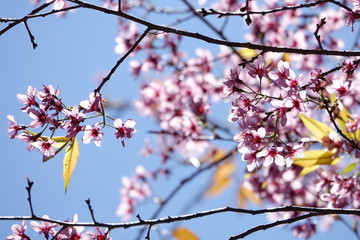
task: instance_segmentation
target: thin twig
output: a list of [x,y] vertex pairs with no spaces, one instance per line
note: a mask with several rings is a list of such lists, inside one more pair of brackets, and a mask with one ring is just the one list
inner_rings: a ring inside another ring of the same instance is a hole
[[246,42],[236,42],[228,41],[210,37],[199,33],[196,33],[183,30],[161,25],[158,25],[125,13],[118,13],[118,12],[78,0],[68,0],[74,3],[81,4],[84,8],[88,8],[109,14],[119,16],[129,20],[140,24],[148,27],[152,29],[168,33],[173,33],[179,35],[201,40],[209,43],[231,47],[247,48],[255,50],[259,50],[268,52],[287,53],[292,53],[304,55],[316,55],[339,56],[360,56],[360,51],[345,51],[313,49],[308,49],[285,47],[276,47]]
[[94,223],[98,223],[95,218],[94,213],[94,211],[91,205],[90,198],[86,199],[88,200],[85,200],[86,203],[90,212],[91,216],[92,219]]
[[95,92],[100,92],[105,83],[108,81],[115,72],[116,70],[121,64],[135,49],[140,43],[143,39],[149,32],[152,29],[148,27],[143,33],[132,46],[126,53],[126,54],[119,59],[113,68],[112,68],[107,76],[103,78],[102,82],[100,84],[94,91]]
[[249,11],[245,13],[243,12],[247,10],[247,6],[242,7],[239,12],[223,12],[212,9],[207,10],[203,8],[197,11],[203,15],[201,16],[214,15],[218,15],[219,18],[226,16],[238,16],[242,17],[250,15],[263,15],[263,16],[268,14],[292,10],[292,11],[303,8],[308,8],[313,7],[327,3],[332,3],[347,11],[351,12],[357,16],[359,16],[359,14],[358,13],[354,13],[352,9],[341,3],[335,0],[320,0],[313,2],[309,3],[305,3],[297,5],[289,6],[285,6],[277,8],[261,11]]
[[27,180],[28,186],[26,188],[28,195],[27,201],[28,199],[31,215],[32,217],[36,217],[36,215],[34,213],[32,202],[31,193],[31,189],[34,183],[35,182],[30,181],[30,180],[28,177]]
[[322,214],[316,213],[308,213],[310,214],[306,214],[299,216],[295,217],[284,220],[280,220],[272,223],[260,225],[250,229],[238,235],[230,237],[229,240],[234,240],[242,238],[244,238],[249,235],[253,233],[261,230],[265,230],[277,226],[285,224],[288,224],[305,219],[320,215]]
[[319,31],[322,26],[326,24],[326,18],[324,18],[326,17],[322,18],[319,24],[316,24],[316,31],[314,33],[316,39],[318,43],[320,49],[323,50],[324,50],[321,42],[321,38],[319,34]]
[[33,49],[36,49],[37,45],[35,41],[35,37],[34,36],[31,32],[29,27],[27,23],[27,19],[25,22],[24,20],[24,24],[25,26],[27,31],[30,38],[31,44],[32,42]]

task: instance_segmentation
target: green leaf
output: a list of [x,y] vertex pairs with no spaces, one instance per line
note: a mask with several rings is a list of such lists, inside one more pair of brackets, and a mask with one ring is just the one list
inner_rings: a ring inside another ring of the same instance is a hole
[[77,140],[75,137],[70,140],[70,145],[66,147],[65,154],[63,161],[63,172],[64,188],[66,194],[68,187],[69,183],[74,170],[78,160],[79,154],[79,145]]
[[350,164],[342,170],[340,174],[345,174],[350,172],[355,169],[355,168],[357,165],[357,163],[355,162]]
[[325,137],[329,136],[329,133],[334,131],[332,128],[325,124],[321,122],[314,119],[308,117],[302,114],[299,114],[299,116],[305,126],[310,132],[313,137],[319,142],[322,143],[323,141],[323,137]]
[[311,150],[304,152],[304,157],[302,158],[294,158],[294,160],[293,164],[306,168],[315,166],[323,164],[329,165],[333,165],[339,162],[340,158],[341,157],[335,157],[335,153],[327,150]]

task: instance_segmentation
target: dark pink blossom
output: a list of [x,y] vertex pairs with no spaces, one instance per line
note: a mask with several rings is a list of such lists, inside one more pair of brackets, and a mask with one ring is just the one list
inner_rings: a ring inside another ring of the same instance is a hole
[[55,149],[56,143],[54,140],[50,139],[49,139],[46,141],[45,141],[40,138],[38,138],[36,142],[32,142],[31,144],[36,148],[38,148],[43,154],[43,160],[47,158],[48,157],[55,156]]
[[43,127],[45,124],[53,122],[52,121],[52,119],[48,117],[48,115],[46,111],[42,108],[41,108],[38,110],[31,108],[27,110],[29,117],[30,117],[34,120],[28,125],[32,128]]
[[24,130],[26,127],[22,125],[17,124],[17,123],[14,117],[10,115],[7,115],[7,119],[11,122],[7,123],[9,124],[8,132],[12,132],[9,136],[10,139],[15,139],[17,137],[18,133],[20,130]]
[[137,124],[136,123],[134,120],[130,119],[128,119],[124,122],[123,123],[122,119],[116,119],[114,122],[114,126],[116,129],[115,136],[118,140],[120,137],[123,147],[125,147],[125,138],[126,138],[130,139],[136,131],[133,127]]
[[61,126],[63,129],[67,129],[68,135],[67,133],[67,137],[72,137],[76,136],[77,133],[82,130],[82,127],[79,125],[84,121],[85,117],[85,114],[79,111],[78,107],[77,106],[73,106],[71,110],[63,109],[63,112],[64,114],[67,118],[67,120],[62,123]]
[[96,229],[96,232],[94,232],[91,230],[87,231],[86,233],[90,238],[92,240],[111,240],[111,239],[108,235],[108,234],[104,232],[103,234],[100,227],[99,229],[98,227],[94,229]]
[[96,146],[100,147],[101,146],[101,142],[100,141],[104,134],[101,131],[102,127],[99,125],[101,124],[97,122],[93,128],[91,125],[87,125],[84,130],[84,135],[82,139],[83,143],[87,144],[88,143],[93,139]]
[[13,233],[13,234],[7,237],[6,240],[30,240],[30,237],[25,234],[27,227],[25,223],[25,221],[23,221],[21,225],[17,224],[12,225],[11,229]]
[[[34,230],[40,234],[44,234],[44,237],[47,239],[49,239],[50,235],[54,236],[56,234],[56,230],[54,228],[58,226],[58,224],[54,223],[47,222],[45,221],[39,222],[35,221],[31,221],[30,224]],[[50,218],[46,215],[44,215],[43,218],[48,219]]]
[[91,92],[89,96],[89,100],[84,100],[80,102],[80,106],[85,109],[84,113],[91,112],[101,112],[100,104],[101,100],[101,95],[97,92]]
[[265,167],[270,166],[275,160],[275,164],[281,167],[285,165],[285,160],[282,152],[283,148],[281,147],[274,147],[274,146],[267,149],[265,149],[258,153],[257,152],[257,157],[265,157],[265,159],[263,164]]
[[335,80],[333,80],[332,85],[327,86],[326,89],[329,93],[333,93],[338,97],[342,97],[348,94],[349,94],[350,90],[351,83],[349,80],[345,80],[337,79]]
[[38,137],[37,135],[31,135],[31,134],[27,132],[24,132],[18,135],[18,139],[22,140],[22,141],[26,142],[26,147],[28,151],[32,151],[35,147],[32,144],[32,143],[37,141]]
[[24,112],[25,112],[31,107],[36,106],[34,107],[39,107],[39,104],[37,103],[35,98],[37,94],[37,89],[31,86],[28,86],[27,93],[27,95],[21,94],[17,94],[17,97],[19,101],[25,105],[25,106],[20,109]]
[[269,63],[266,67],[265,65],[265,61],[263,56],[261,55],[260,54],[253,64],[247,64],[246,67],[249,70],[248,73],[251,77],[256,78],[257,75],[260,79],[267,76],[271,67],[272,63]]

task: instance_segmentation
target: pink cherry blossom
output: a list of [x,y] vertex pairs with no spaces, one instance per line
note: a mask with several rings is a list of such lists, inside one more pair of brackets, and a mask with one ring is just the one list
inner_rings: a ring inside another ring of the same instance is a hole
[[333,93],[338,97],[342,97],[348,94],[349,94],[350,90],[351,82],[347,80],[335,79],[337,80],[333,80],[332,85],[327,86],[326,88],[329,93]]
[[32,143],[37,141],[37,140],[39,136],[33,135],[31,135],[31,134],[27,132],[24,132],[18,135],[18,139],[22,140],[22,141],[26,142],[26,147],[28,151],[32,151],[35,148],[33,144]]
[[102,127],[99,125],[101,124],[97,122],[93,128],[91,125],[87,125],[84,130],[84,135],[82,139],[83,143],[87,144],[88,143],[93,139],[96,146],[100,147],[101,146],[101,142],[100,141],[104,134],[101,131]]
[[30,240],[30,237],[25,234],[27,227],[25,223],[25,221],[23,221],[21,225],[17,224],[12,225],[11,229],[13,233],[13,234],[7,237],[6,240]]
[[303,150],[302,152],[303,146],[301,145],[297,145],[291,146],[287,145],[286,148],[287,153],[288,153],[285,158],[285,161],[286,167],[290,167],[291,166],[293,162],[293,158],[303,158],[304,156]]
[[247,64],[246,67],[249,71],[248,72],[249,75],[253,78],[259,77],[260,79],[267,76],[271,67],[272,63],[269,63],[266,67],[265,65],[265,61],[263,56],[261,55],[260,54],[253,64]]
[[242,160],[247,162],[247,170],[249,171],[253,171],[254,169],[259,167],[259,165],[257,161],[257,152],[255,151],[253,152],[251,151],[246,147],[239,149],[239,152],[242,153]]
[[53,2],[53,9],[55,10],[59,10],[63,9],[66,5],[66,0],[47,0],[46,3],[49,3]]
[[[83,234],[84,227],[82,226],[76,226],[74,227],[67,227],[61,231],[58,235],[57,239],[62,240],[75,240],[87,239],[87,238],[86,234]],[[77,214],[74,214],[72,221],[69,222],[74,223],[78,222],[78,218]]]
[[15,139],[17,137],[18,133],[21,130],[23,130],[27,127],[17,124],[17,123],[14,117],[15,116],[7,115],[7,117],[10,122],[8,123],[9,125],[8,132],[12,132],[9,136],[10,139]]
[[17,97],[20,102],[26,105],[20,109],[23,110],[21,111],[25,112],[31,107],[36,106],[34,107],[39,107],[39,104],[37,103],[35,98],[37,94],[37,89],[31,86],[28,86],[27,93],[27,95],[21,94],[17,94]]
[[64,114],[67,118],[67,120],[62,123],[61,126],[63,129],[67,129],[68,135],[67,133],[67,137],[72,137],[76,136],[77,133],[82,130],[82,126],[79,124],[83,122],[85,118],[85,114],[79,111],[78,107],[76,106],[75,106],[70,109],[72,110],[63,109],[63,112]]
[[85,233],[90,237],[91,240],[111,240],[111,238],[105,233],[107,232],[102,233],[101,228],[97,228],[99,227],[95,228],[96,230],[96,232],[93,232],[93,230],[90,230]]
[[285,160],[282,154],[283,147],[270,147],[269,149],[265,149],[258,153],[257,152],[257,157],[265,157],[265,160],[263,164],[265,167],[270,166],[275,160],[275,164],[281,167],[285,165]]
[[114,123],[114,127],[116,128],[115,136],[118,140],[120,137],[123,147],[125,147],[125,138],[131,138],[136,131],[137,130],[133,128],[136,124],[137,123],[133,120],[131,119],[127,119],[124,123],[122,120],[123,119],[115,119]]
[[30,117],[34,120],[28,125],[32,128],[43,127],[45,124],[53,122],[52,121],[52,119],[48,117],[48,113],[42,108],[41,108],[38,110],[31,108],[27,110],[29,117]]
[[49,139],[46,141],[45,141],[40,138],[38,138],[36,142],[32,142],[31,145],[35,146],[34,147],[39,149],[43,154],[43,159],[45,159],[48,157],[55,156],[55,147],[56,143],[54,140],[50,139]]
[[[58,226],[59,225],[55,223],[45,222],[46,221],[39,222],[35,221],[31,221],[30,224],[34,230],[40,234],[44,234],[44,237],[47,239],[49,239],[50,235],[54,236],[56,234],[56,230],[54,228]],[[46,215],[44,215],[43,218],[48,219],[50,218]]]
[[84,113],[91,112],[101,112],[100,104],[101,100],[101,95],[97,92],[93,92],[89,94],[89,100],[84,100],[80,102],[80,106],[85,109]]

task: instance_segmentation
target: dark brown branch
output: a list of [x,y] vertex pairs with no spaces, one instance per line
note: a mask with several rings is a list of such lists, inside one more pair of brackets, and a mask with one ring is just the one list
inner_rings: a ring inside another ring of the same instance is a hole
[[304,55],[317,55],[340,56],[360,56],[360,51],[343,51],[329,50],[307,49],[296,48],[282,47],[276,47],[250,43],[248,42],[235,42],[218,39],[214,38],[198,33],[191,32],[166,26],[158,25],[125,13],[118,13],[118,12],[78,0],[68,0],[71,2],[76,3],[83,6],[82,7],[91,9],[106,13],[107,14],[116,15],[135,22],[148,27],[151,29],[160,31],[168,33],[171,33],[192,38],[201,40],[209,43],[231,47],[247,48],[255,50],[267,51],[268,52],[288,53],[292,53]]
[[32,217],[36,217],[34,213],[32,202],[31,193],[31,189],[34,183],[35,182],[30,181],[30,180],[28,177],[27,180],[28,186],[26,188],[28,195],[27,201],[28,199],[31,215]]
[[305,8],[316,7],[314,6],[321,5],[327,3],[332,3],[347,11],[348,11],[356,15],[358,15],[359,14],[353,12],[352,9],[341,3],[335,0],[321,0],[313,2],[301,4],[292,6],[285,6],[277,8],[261,11],[249,11],[245,13],[243,12],[247,10],[247,6],[242,7],[239,12],[223,12],[212,9],[207,10],[203,8],[197,11],[203,15],[201,16],[214,15],[218,15],[219,18],[226,16],[238,16],[242,17],[250,15],[265,15],[273,13],[286,11],[291,10],[293,11],[298,9]]
[[85,200],[86,203],[90,212],[91,217],[94,223],[98,223],[95,218],[94,213],[94,211],[91,205],[90,198],[86,199],[88,200]]
[[230,237],[229,240],[234,240],[244,238],[249,235],[255,232],[262,230],[266,230],[273,227],[285,224],[289,224],[294,222],[321,215],[322,214],[316,213],[308,213],[310,214],[306,214],[299,216],[295,217],[284,220],[280,220],[272,223],[260,225],[250,229],[241,234],[234,236]]
[[75,223],[50,219],[34,216],[0,216],[0,220],[6,221],[21,220],[30,220],[41,221],[59,224],[59,225],[72,227],[76,226],[93,227],[101,227],[113,229],[118,228],[128,228],[142,226],[162,224],[177,222],[186,220],[190,220],[203,217],[214,215],[222,213],[227,213],[231,212],[240,214],[259,215],[268,213],[291,212],[295,212],[314,213],[318,215],[330,215],[334,214],[341,215],[349,215],[360,216],[360,209],[349,209],[327,208],[304,207],[296,206],[284,206],[282,207],[254,210],[230,207],[226,207],[215,209],[199,212],[183,215],[146,220],[124,223],[104,223],[82,222],[77,222]]
[[25,26],[27,31],[30,38],[31,44],[32,42],[33,49],[36,49],[37,45],[35,41],[35,37],[34,36],[31,32],[29,27],[27,23],[27,19],[25,22],[24,20],[24,24]]
[[126,54],[119,59],[113,68],[112,68],[107,76],[103,78],[102,82],[100,84],[94,91],[95,92],[100,92],[105,83],[108,81],[115,72],[116,70],[121,64],[135,49],[140,43],[143,39],[149,32],[151,29],[152,28],[147,28],[143,33],[132,46],[126,53]]
[[335,128],[338,134],[344,139],[348,142],[356,149],[360,151],[360,146],[355,142],[351,139],[346,136],[339,127],[334,118],[333,115],[332,110],[331,112],[330,107],[328,101],[326,101],[325,104],[325,109],[327,112],[330,118],[330,120]]
[[[174,197],[184,186],[203,172],[208,170],[218,165],[236,153],[237,153],[237,148],[234,149],[217,161],[215,161],[206,166],[200,168],[195,172],[189,176],[181,180],[177,186],[173,189],[163,201],[161,205],[158,208],[153,214],[151,218],[154,219],[158,217],[158,216],[164,208]],[[139,240],[141,237],[144,231],[144,229],[143,229],[139,231],[139,234],[137,238]]]
[[[26,21],[28,17],[26,16],[22,18],[14,21],[11,23],[6,27],[0,31],[0,36],[15,26],[22,22]],[[42,5],[30,12],[28,15],[33,15],[39,12],[49,6],[53,2],[49,2]]]
[[316,39],[318,43],[320,49],[323,50],[324,50],[322,46],[321,39],[320,34],[319,36],[319,31],[322,26],[326,24],[326,18],[322,18],[319,24],[316,25],[316,31],[314,33]]

